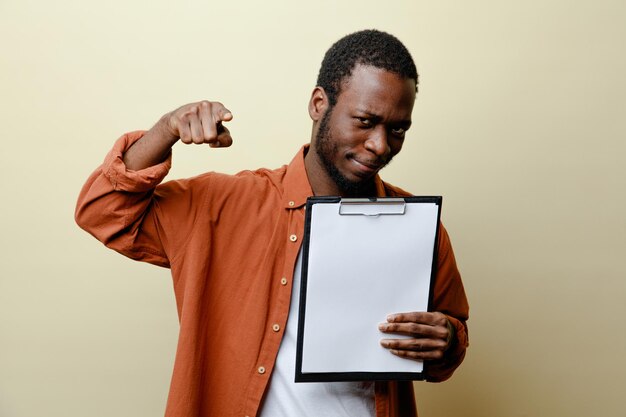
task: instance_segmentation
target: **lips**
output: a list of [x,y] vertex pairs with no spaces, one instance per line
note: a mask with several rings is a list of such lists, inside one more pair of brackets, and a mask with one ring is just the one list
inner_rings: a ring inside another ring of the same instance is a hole
[[374,161],[360,160],[353,157],[350,159],[356,169],[358,176],[369,176],[381,169],[384,164]]

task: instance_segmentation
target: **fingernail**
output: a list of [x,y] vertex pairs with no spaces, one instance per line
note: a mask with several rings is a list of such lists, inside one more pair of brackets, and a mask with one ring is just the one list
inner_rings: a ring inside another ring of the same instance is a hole
[[388,315],[387,317],[387,321],[390,322],[394,321],[395,317],[395,315]]
[[386,324],[382,323],[378,325],[378,329],[381,330],[386,330],[387,327]]

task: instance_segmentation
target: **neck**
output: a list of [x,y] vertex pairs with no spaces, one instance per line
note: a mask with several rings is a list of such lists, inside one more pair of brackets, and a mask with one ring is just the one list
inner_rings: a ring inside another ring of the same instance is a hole
[[338,187],[329,175],[314,151],[309,148],[304,160],[307,176],[313,192],[315,196],[339,196],[342,194]]

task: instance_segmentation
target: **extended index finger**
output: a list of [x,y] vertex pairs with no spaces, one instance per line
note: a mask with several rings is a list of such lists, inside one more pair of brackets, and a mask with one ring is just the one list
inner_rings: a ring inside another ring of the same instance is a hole
[[211,112],[214,119],[216,123],[224,121],[228,122],[228,121],[232,120],[233,116],[231,111],[225,107],[222,103],[218,102],[213,102],[211,108]]
[[232,114],[222,103],[216,102],[202,101],[200,104],[200,117],[203,131],[204,141],[206,143],[216,143],[220,134],[220,129],[222,121],[228,121],[232,120]]

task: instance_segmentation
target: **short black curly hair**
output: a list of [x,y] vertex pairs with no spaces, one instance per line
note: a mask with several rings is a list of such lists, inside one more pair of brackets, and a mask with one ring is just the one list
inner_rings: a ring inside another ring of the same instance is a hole
[[415,81],[417,92],[418,76],[415,64],[407,48],[393,35],[377,30],[363,30],[348,35],[335,42],[326,53],[322,62],[317,81],[317,85],[323,88],[328,98],[331,109],[336,103],[344,80],[351,76],[353,68],[358,64],[371,66],[392,72]]

